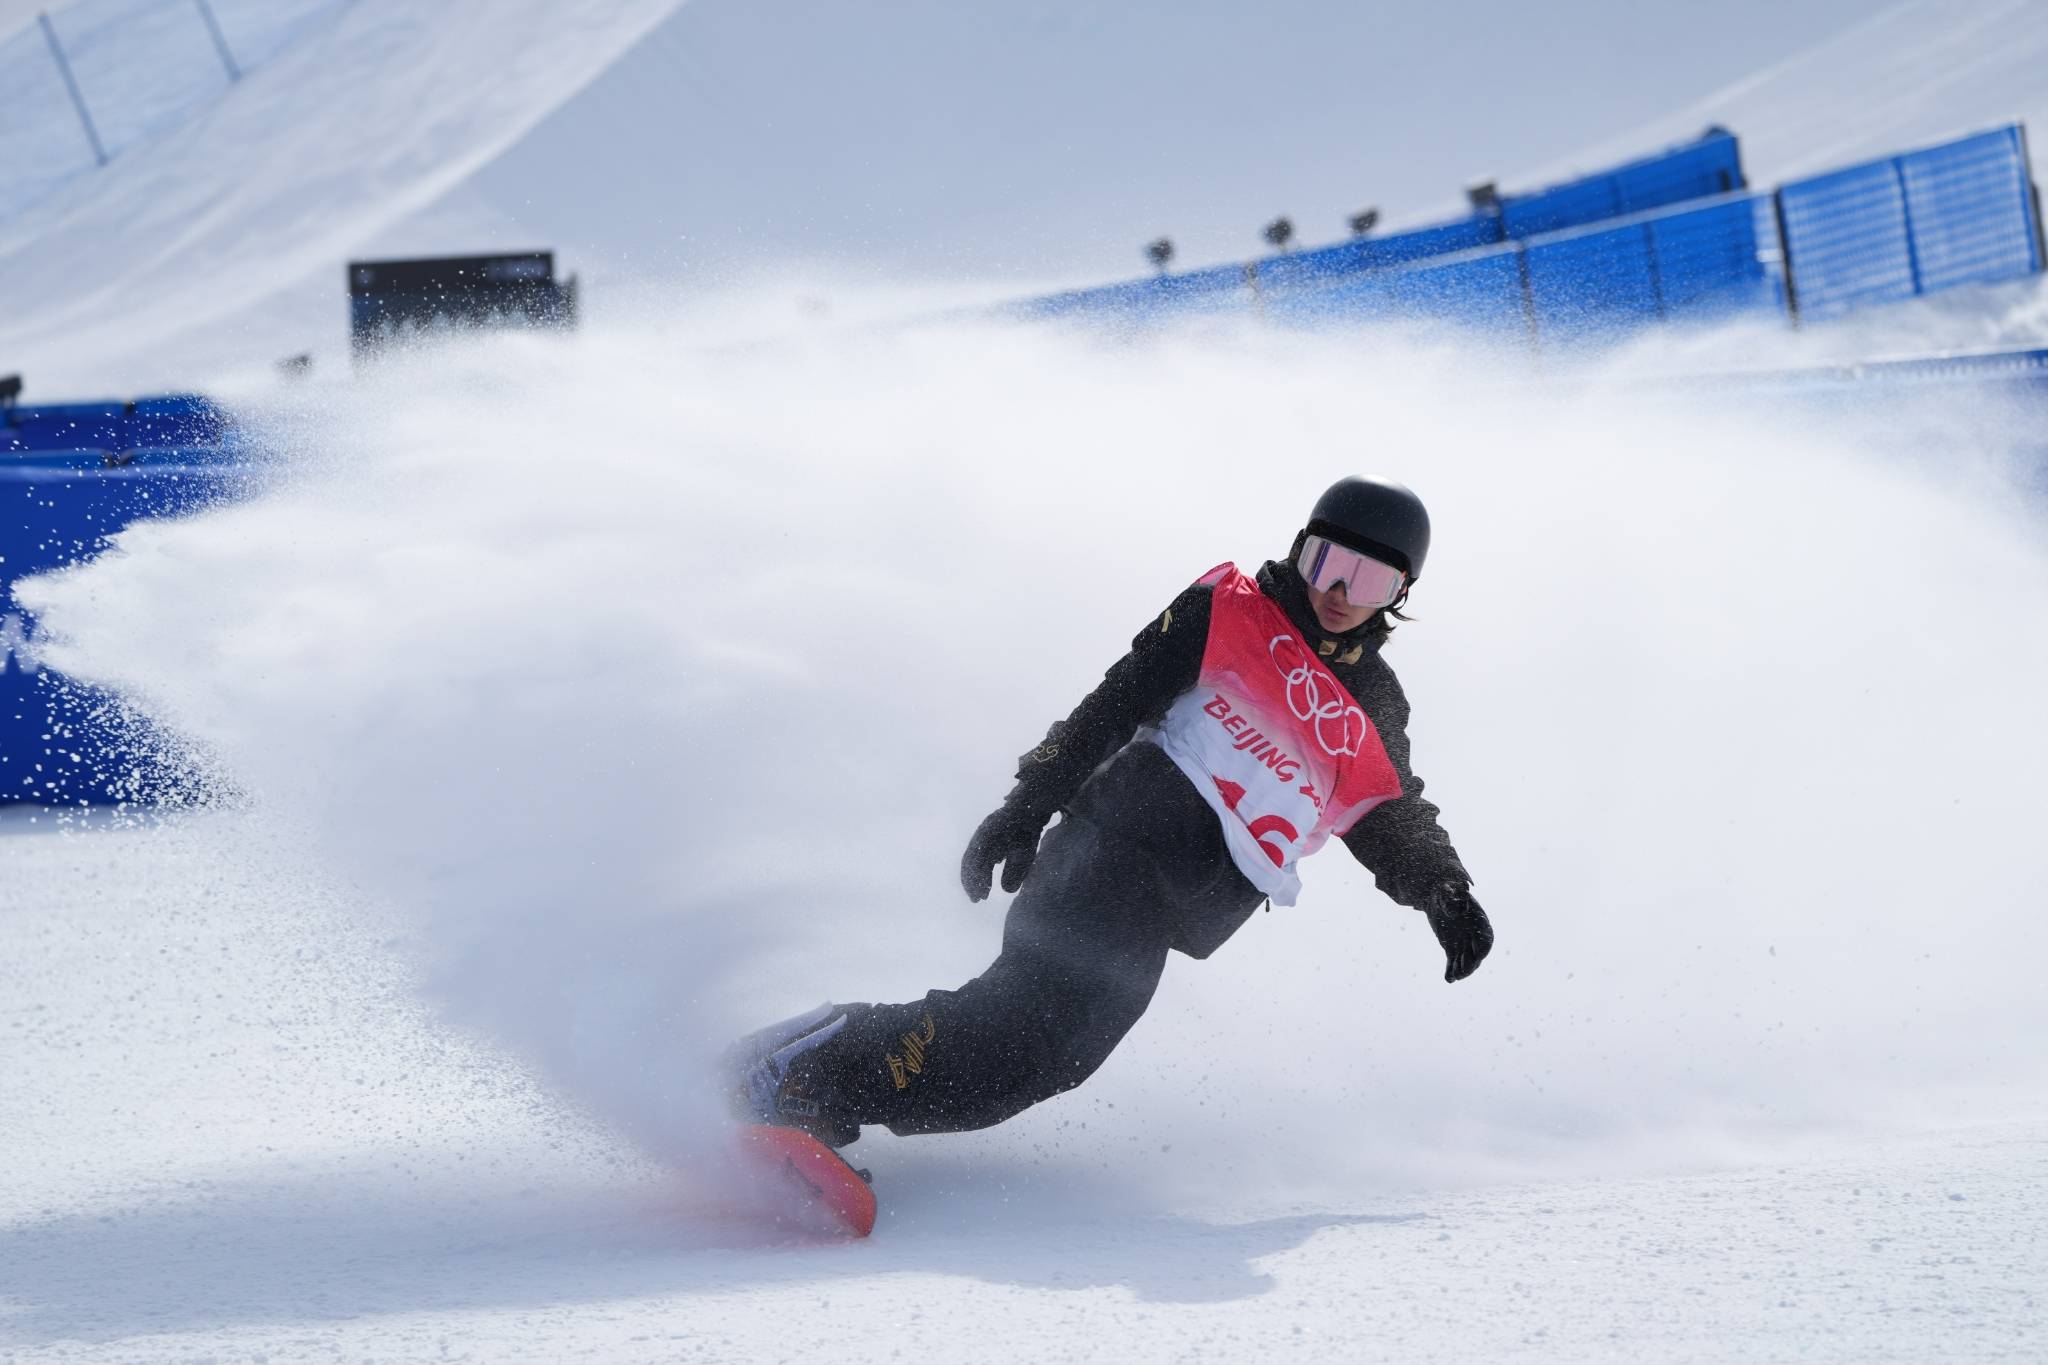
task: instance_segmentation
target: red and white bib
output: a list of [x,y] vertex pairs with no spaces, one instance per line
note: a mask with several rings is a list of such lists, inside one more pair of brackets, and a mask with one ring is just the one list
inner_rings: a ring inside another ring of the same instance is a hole
[[1294,905],[1301,886],[1293,865],[1382,802],[1401,795],[1399,779],[1370,718],[1306,644],[1278,604],[1262,594],[1255,581],[1227,562],[1198,580],[1213,587],[1208,635],[1199,683],[1172,703],[1158,729],[1157,740],[1217,812],[1232,859],[1247,879],[1279,905]]

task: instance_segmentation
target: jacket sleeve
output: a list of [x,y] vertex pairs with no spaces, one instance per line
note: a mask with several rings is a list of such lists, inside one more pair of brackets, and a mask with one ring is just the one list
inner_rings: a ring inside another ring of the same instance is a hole
[[1173,700],[1198,682],[1207,639],[1211,589],[1198,583],[1183,591],[1165,610],[1134,637],[1130,651],[1109,669],[1100,684],[1063,720],[1053,723],[1042,741],[1018,760],[1018,786],[1009,796],[1047,815],[1067,805],[1096,768],[1130,740],[1140,726],[1157,721]]
[[1341,837],[1349,850],[1373,875],[1380,890],[1396,903],[1417,908],[1446,883],[1469,887],[1471,879],[1439,819],[1440,808],[1423,797],[1424,783],[1412,770],[1408,735],[1409,705],[1397,679],[1382,664],[1369,711],[1401,783],[1402,795],[1371,810]]

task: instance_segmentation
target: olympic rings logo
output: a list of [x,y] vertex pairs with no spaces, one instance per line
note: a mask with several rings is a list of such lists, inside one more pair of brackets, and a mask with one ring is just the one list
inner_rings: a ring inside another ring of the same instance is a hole
[[1269,644],[1269,655],[1285,681],[1288,706],[1298,720],[1311,723],[1315,738],[1324,751],[1334,757],[1357,756],[1368,728],[1363,709],[1338,697],[1324,698],[1324,677],[1318,673],[1304,648],[1292,635],[1276,634]]

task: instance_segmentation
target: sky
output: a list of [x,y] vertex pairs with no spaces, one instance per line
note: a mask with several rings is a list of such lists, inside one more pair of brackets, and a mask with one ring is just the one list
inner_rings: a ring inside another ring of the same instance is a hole
[[751,263],[797,259],[942,278],[1100,280],[1144,271],[1143,243],[1170,234],[1188,266],[1260,254],[1259,228],[1277,214],[1291,214],[1304,244],[1342,237],[1348,214],[1373,204],[1393,219],[1456,209],[1467,181],[1545,166],[1707,96],[1885,9],[1867,0],[1645,4],[1608,0],[1555,4],[1484,0],[1448,7],[1304,0],[1099,5],[1060,0],[969,6],[914,0],[882,6],[697,0],[682,7],[616,66],[473,180],[470,196],[539,244],[577,242],[586,265],[715,278]]

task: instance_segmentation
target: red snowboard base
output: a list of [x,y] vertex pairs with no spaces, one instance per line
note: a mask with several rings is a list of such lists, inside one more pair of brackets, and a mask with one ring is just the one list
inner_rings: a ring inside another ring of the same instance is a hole
[[771,1217],[825,1236],[868,1237],[876,1221],[877,1203],[868,1181],[834,1150],[812,1136],[786,1127],[744,1126],[737,1133],[737,1146],[742,1166],[758,1176],[763,1200]]

